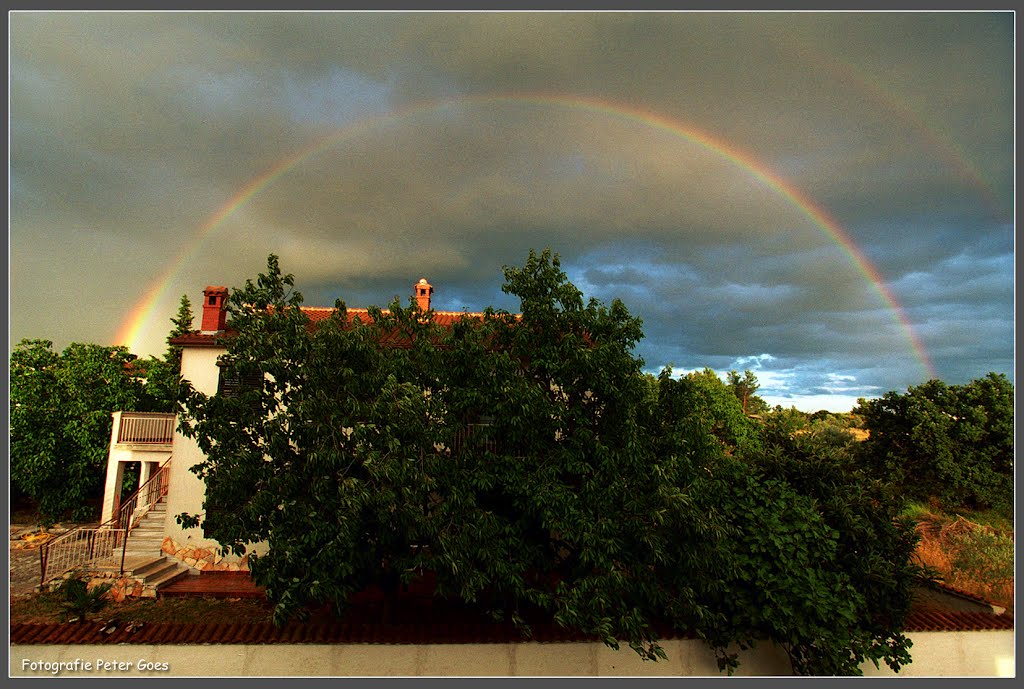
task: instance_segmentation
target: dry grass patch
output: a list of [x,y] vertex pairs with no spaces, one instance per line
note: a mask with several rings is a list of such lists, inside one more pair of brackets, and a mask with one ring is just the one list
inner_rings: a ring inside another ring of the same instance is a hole
[[[90,620],[102,622],[113,619],[122,622],[167,623],[246,623],[270,622],[272,614],[272,606],[260,599],[228,599],[220,598],[189,597],[153,599],[129,598],[120,603],[111,602],[101,611],[91,616]],[[30,623],[41,624],[58,623],[62,622],[60,600],[54,593],[40,593],[11,599],[11,623]]]
[[933,515],[918,522],[922,538],[914,557],[921,563],[938,571],[944,583],[1013,610],[1014,594],[1014,544],[1012,532],[1003,532],[959,517],[948,519]]

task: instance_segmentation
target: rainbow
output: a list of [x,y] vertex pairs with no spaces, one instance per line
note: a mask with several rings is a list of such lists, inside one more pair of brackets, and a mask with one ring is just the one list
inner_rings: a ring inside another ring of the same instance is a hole
[[458,97],[418,103],[400,110],[369,117],[346,126],[312,142],[255,177],[200,226],[194,238],[149,286],[118,329],[114,342],[126,344],[132,349],[152,318],[155,310],[165,297],[174,277],[197,253],[204,243],[230,215],[285,173],[308,158],[360,133],[415,115],[452,108],[477,105],[524,104],[580,110],[638,123],[696,144],[742,168],[753,177],[788,200],[832,241],[838,245],[877,293],[898,322],[919,362],[930,378],[937,377],[929,357],[903,309],[878,272],[834,218],[795,187],[752,156],[702,131],[667,116],[632,106],[594,98],[559,94],[495,94]]
[[864,96],[894,115],[913,131],[930,152],[945,165],[956,172],[962,180],[973,187],[981,199],[986,203],[993,218],[1003,220],[1010,209],[998,199],[997,194],[968,154],[946,134],[933,118],[928,118],[903,96],[884,85],[881,79],[873,76],[848,61],[840,59],[801,40],[791,33],[783,33],[781,43],[790,47],[796,55],[805,61],[807,68],[824,70],[835,80],[849,82]]

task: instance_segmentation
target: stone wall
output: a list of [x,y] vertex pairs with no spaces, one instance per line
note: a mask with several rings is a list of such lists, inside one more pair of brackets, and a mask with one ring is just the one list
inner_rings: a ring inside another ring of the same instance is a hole
[[161,547],[162,552],[181,561],[190,568],[201,571],[248,571],[248,554],[239,559],[220,554],[218,548],[202,545],[180,545],[171,536],[166,536]]
[[[129,575],[123,575],[116,572],[92,572],[85,578],[87,590],[91,590],[100,585],[108,583],[113,585],[106,597],[116,602],[122,602],[127,597],[143,597],[156,598],[156,592],[154,588],[146,586],[143,579]],[[68,572],[61,578],[50,581],[44,586],[37,587],[37,590],[43,590],[53,592],[59,589],[65,580],[78,575],[74,572]]]

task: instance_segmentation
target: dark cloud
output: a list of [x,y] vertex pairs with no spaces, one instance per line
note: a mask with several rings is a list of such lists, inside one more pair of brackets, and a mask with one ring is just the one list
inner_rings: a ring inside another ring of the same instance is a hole
[[754,368],[766,397],[806,405],[837,404],[922,382],[927,373],[901,319],[908,320],[942,378],[959,383],[993,370],[1013,374],[1013,275],[1013,15],[1009,13],[12,13],[10,22],[11,342],[23,337],[110,342],[147,287],[178,263],[134,348],[157,354],[181,292],[195,299],[204,284],[237,284],[261,270],[270,251],[279,254],[311,303],[385,304],[424,275],[435,284],[438,308],[518,307],[501,289],[501,266],[521,263],[531,247],[560,251],[566,271],[588,296],[621,300],[644,320],[646,336],[637,350],[651,368]]

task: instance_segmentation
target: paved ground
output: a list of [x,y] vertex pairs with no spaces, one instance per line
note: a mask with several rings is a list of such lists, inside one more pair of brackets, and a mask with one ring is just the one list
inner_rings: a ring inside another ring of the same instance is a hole
[[40,572],[39,545],[77,525],[65,525],[55,526],[44,532],[38,525],[12,524],[10,528],[10,596],[24,596],[34,592],[34,587],[39,584]]

